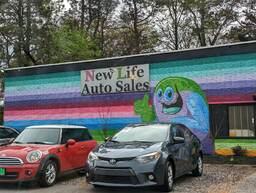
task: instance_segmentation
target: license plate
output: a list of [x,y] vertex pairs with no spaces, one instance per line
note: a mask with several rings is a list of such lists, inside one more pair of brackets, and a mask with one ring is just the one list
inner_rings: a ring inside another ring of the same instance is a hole
[[1,176],[5,175],[6,171],[5,172],[5,168],[0,168],[0,176]]

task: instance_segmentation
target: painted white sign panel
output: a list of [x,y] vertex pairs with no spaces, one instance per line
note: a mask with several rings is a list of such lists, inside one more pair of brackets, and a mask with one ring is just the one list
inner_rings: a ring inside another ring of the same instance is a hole
[[137,65],[125,66],[106,68],[95,69],[85,70],[81,71],[81,94],[84,95],[107,94],[112,93],[139,92],[148,91],[150,90],[149,75],[149,66],[147,63],[142,65]]

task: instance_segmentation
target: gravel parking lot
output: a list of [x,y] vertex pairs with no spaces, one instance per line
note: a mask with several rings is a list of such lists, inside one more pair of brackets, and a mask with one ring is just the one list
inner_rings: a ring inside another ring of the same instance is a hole
[[[250,175],[256,171],[256,166],[220,165],[206,164],[204,167],[204,174],[201,178],[196,178],[189,175],[179,178],[176,182],[174,188],[174,193],[227,193],[231,192],[232,188],[246,177]],[[41,188],[34,184],[0,184],[0,193],[16,193],[21,192],[32,193],[111,193],[115,192],[120,193],[132,193],[130,192],[138,193],[160,192],[156,189],[113,189],[107,188],[95,189],[90,185],[85,182],[85,177],[79,177],[74,175],[61,178],[55,186],[48,188]]]

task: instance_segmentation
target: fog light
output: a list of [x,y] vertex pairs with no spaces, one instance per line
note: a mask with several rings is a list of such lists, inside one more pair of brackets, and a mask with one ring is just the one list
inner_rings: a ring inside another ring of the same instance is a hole
[[28,176],[32,175],[32,171],[31,170],[27,170],[25,171],[26,175],[30,175]]
[[154,180],[154,177],[151,173],[149,176],[148,174],[148,178],[150,181]]

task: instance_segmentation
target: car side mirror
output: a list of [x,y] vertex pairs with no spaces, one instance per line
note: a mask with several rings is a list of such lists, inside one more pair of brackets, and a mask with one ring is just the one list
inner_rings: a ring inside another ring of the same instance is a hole
[[105,137],[104,140],[106,142],[110,140],[112,138],[109,136],[107,137]]
[[74,139],[69,139],[66,144],[66,147],[74,145],[76,142]]
[[185,141],[186,140],[182,137],[173,137],[174,144],[175,143],[184,143]]

